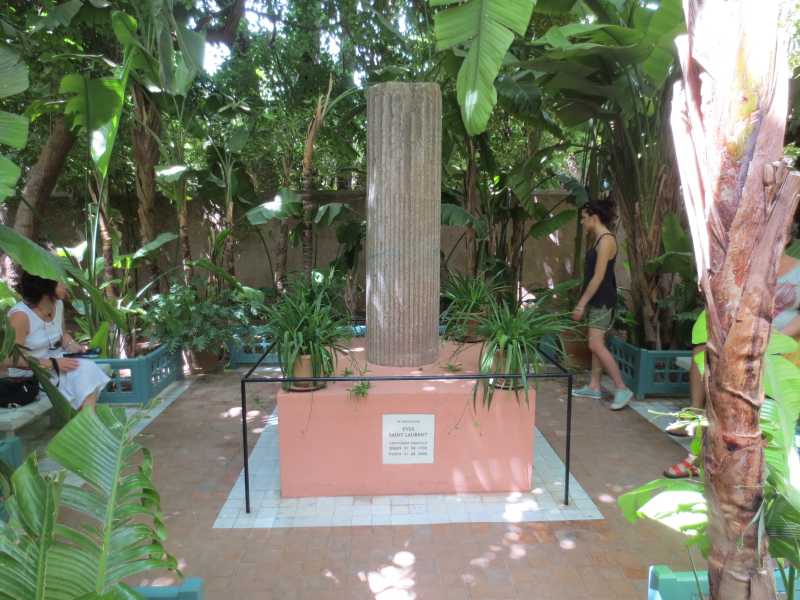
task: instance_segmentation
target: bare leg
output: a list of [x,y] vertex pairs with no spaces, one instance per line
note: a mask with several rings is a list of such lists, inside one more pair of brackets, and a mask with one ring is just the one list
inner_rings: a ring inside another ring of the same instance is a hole
[[97,402],[98,396],[97,392],[95,392],[86,397],[83,402],[81,406],[80,410],[89,409],[94,410]]
[[590,327],[588,329],[589,347],[592,352],[593,358],[593,368],[592,377],[595,377],[594,362],[595,356],[602,367],[612,379],[617,389],[628,389],[623,380],[618,366],[614,358],[605,345],[605,330]]
[[598,356],[592,351],[591,358],[591,376],[589,386],[592,390],[601,391],[601,379],[603,368]]

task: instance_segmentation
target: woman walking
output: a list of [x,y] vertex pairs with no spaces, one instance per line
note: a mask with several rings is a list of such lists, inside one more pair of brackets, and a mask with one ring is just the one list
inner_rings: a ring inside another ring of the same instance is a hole
[[612,231],[615,219],[613,202],[607,201],[589,201],[581,210],[581,226],[596,241],[586,254],[583,292],[572,313],[573,320],[580,321],[586,318],[588,331],[588,345],[592,355],[592,370],[589,384],[573,392],[575,396],[602,399],[602,392],[600,382],[603,369],[607,372],[615,386],[614,398],[611,406],[611,410],[621,410],[629,403],[633,395],[622,379],[619,367],[605,343],[606,334],[613,324],[617,302],[617,288],[614,270],[618,249],[616,238]]

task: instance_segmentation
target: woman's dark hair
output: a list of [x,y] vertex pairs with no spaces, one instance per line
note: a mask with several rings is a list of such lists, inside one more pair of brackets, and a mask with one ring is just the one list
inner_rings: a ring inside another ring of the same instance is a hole
[[46,279],[29,273],[23,270],[19,275],[16,287],[17,291],[22,297],[27,304],[34,305],[38,304],[46,295],[55,298],[57,282],[53,280]]
[[614,228],[616,221],[616,209],[613,201],[607,199],[603,200],[590,200],[583,206],[582,210],[585,210],[589,216],[597,215],[602,223],[609,228]]

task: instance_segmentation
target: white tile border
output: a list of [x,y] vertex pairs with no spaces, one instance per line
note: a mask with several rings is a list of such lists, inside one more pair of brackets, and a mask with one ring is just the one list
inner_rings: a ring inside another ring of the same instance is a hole
[[534,475],[533,489],[527,493],[373,496],[351,496],[284,499],[280,497],[278,442],[278,418],[276,410],[267,420],[266,425],[250,455],[251,514],[244,513],[244,477],[242,472],[217,517],[213,528],[348,527],[352,526],[411,525],[461,523],[506,523],[599,520],[604,518],[590,497],[570,474],[570,506],[562,506],[564,464],[538,429],[535,430]]

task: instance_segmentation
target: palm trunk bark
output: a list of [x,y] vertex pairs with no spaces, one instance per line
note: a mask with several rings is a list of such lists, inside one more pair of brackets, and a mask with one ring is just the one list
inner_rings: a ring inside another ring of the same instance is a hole
[[182,262],[184,274],[184,278],[187,285],[190,283],[194,275],[192,264],[192,257],[190,241],[189,222],[190,221],[188,203],[186,198],[185,185],[185,180],[182,179],[178,185],[178,212],[179,242],[181,250]]
[[42,203],[50,197],[64,166],[66,159],[75,143],[76,138],[67,125],[63,116],[58,116],[47,141],[41,151],[36,163],[31,169],[22,192],[23,200],[18,206],[14,222],[14,228],[18,233],[32,239],[35,234],[35,211]]
[[107,217],[105,209],[99,206],[99,228],[104,266],[104,280],[107,285],[105,289],[107,297],[111,299],[117,299],[119,294],[116,283],[116,272],[114,266],[113,239],[111,233],[111,224]]
[[787,237],[787,226],[797,206],[800,176],[778,161],[781,157],[788,102],[786,46],[778,31],[778,3],[686,0],[685,7],[688,34],[677,39],[683,78],[675,85],[672,125],[699,276],[707,304],[709,331],[705,377],[708,422],[704,453],[710,537],[709,580],[713,600],[758,600],[775,598],[774,582],[768,555],[768,538],[759,526],[765,473],[764,446],[758,418],[764,397],[762,368],[772,320],[777,265]]
[[[132,134],[132,142],[136,171],[136,190],[139,203],[138,214],[141,241],[143,246],[156,238],[155,207],[157,195],[155,169],[161,154],[156,136],[160,134],[161,126],[160,111],[146,91],[140,84],[135,84],[133,88],[134,108],[136,116]],[[153,280],[159,277],[159,269],[155,258],[148,260],[148,269]]]
[[[478,216],[479,193],[478,186],[478,168],[475,153],[475,147],[473,139],[467,135],[466,141],[467,159],[467,169],[465,175],[464,187],[465,199],[465,208],[468,213],[474,217]],[[472,276],[477,276],[477,256],[478,252],[477,247],[475,230],[471,227],[467,227],[465,232],[466,268],[468,274]]]

